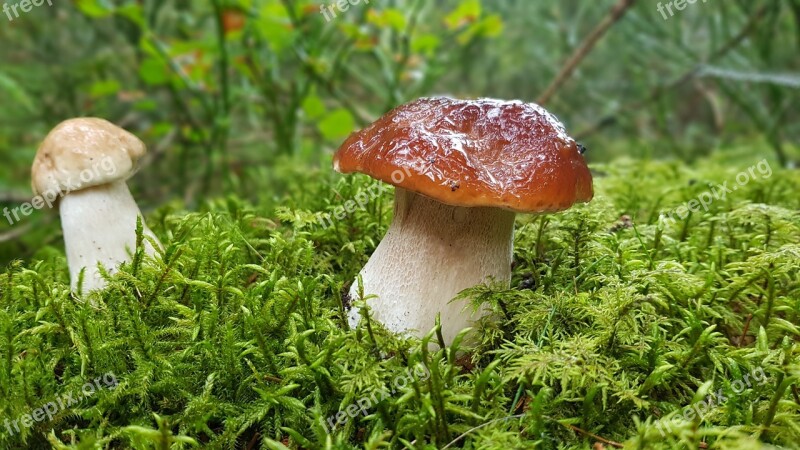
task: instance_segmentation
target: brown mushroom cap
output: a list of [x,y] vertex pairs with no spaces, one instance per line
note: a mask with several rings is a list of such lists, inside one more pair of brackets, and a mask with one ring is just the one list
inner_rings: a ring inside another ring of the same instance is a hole
[[366,128],[350,135],[334,155],[334,169],[342,173],[360,172],[382,181],[432,198],[450,205],[472,207],[482,206],[497,207],[518,212],[548,212],[566,209],[576,202],[588,202],[593,197],[592,178],[578,145],[566,133],[563,125],[551,114],[536,104],[492,99],[463,100],[439,97],[420,99],[397,107]]
[[32,188],[36,195],[48,192],[66,192],[70,190],[82,189],[127,179],[135,173],[139,159],[147,153],[144,143],[134,135],[104,119],[94,118],[77,118],[67,120],[57,125],[45,138],[39,147],[32,166]]

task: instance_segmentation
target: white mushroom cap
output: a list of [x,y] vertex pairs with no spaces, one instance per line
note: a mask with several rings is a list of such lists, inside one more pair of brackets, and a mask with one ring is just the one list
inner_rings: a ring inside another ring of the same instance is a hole
[[49,133],[37,151],[32,168],[32,186],[35,193],[49,199],[59,199],[59,208],[72,289],[80,294],[102,288],[106,285],[99,266],[104,266],[109,273],[114,273],[121,262],[129,261],[136,246],[136,225],[138,220],[142,220],[143,233],[147,238],[144,243],[144,251],[153,256],[162,246],[156,237],[143,221],[141,213],[125,183],[136,171],[139,160],[147,153],[144,143],[132,134],[105,120],[96,118],[77,118],[62,122]]
[[[60,123],[48,134],[38,149],[32,167],[32,186],[34,193],[38,195],[48,192],[67,192],[126,180],[135,173],[139,161],[146,153],[146,146],[139,138],[106,120],[97,118],[74,118]],[[110,165],[114,170],[98,170],[101,164]],[[82,179],[81,174],[90,173],[91,177],[87,176]]]

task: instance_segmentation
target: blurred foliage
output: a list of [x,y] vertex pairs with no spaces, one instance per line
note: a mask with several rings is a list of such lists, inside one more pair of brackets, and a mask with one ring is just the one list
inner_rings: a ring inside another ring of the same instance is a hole
[[[307,0],[140,0],[136,1],[76,0],[36,8],[7,23],[0,15],[0,141],[0,206],[17,206],[29,199],[29,168],[39,141],[58,122],[74,116],[102,116],[134,132],[147,143],[151,153],[132,185],[133,193],[146,210],[178,197],[191,207],[207,196],[232,191],[252,201],[271,201],[285,193],[285,186],[272,183],[275,160],[288,157],[301,167],[329,167],[330,154],[349,132],[371,121],[394,106],[423,95],[537,99],[581,41],[605,15],[614,2],[502,0],[379,0],[344,3],[348,10]],[[800,40],[800,0],[735,0],[692,5],[666,21],[653,3],[639,2],[606,34],[548,105],[589,148],[589,161],[604,161],[618,156],[698,158],[723,145],[761,143],[785,166],[799,159],[796,144],[800,131],[797,114]],[[0,239],[11,243],[1,260],[27,256],[38,243],[55,239],[52,216],[38,212],[10,230],[0,219]]]
[[[341,12],[335,5],[305,0],[112,1],[108,0],[78,0],[41,7],[0,26],[0,91],[4,100],[0,113],[0,152],[11,155],[0,189],[21,188],[38,141],[56,123],[68,117],[92,115],[107,118],[134,131],[148,143],[154,154],[143,178],[159,182],[141,182],[146,198],[157,199],[176,194],[190,199],[259,177],[258,167],[268,165],[279,155],[295,155],[305,164],[325,164],[329,153],[349,132],[399,104],[424,95],[485,96],[535,101],[582,39],[604,16],[613,2],[503,0],[492,2],[476,0],[359,0]],[[652,2],[638,2],[586,58],[548,107],[585,140],[595,161],[621,154],[611,144],[623,140],[634,145],[622,147],[636,156],[674,155],[691,160],[735,139],[764,139],[784,164],[797,157],[788,143],[798,139],[797,113],[790,105],[797,103],[800,74],[800,0],[740,0],[693,5],[665,20]]]

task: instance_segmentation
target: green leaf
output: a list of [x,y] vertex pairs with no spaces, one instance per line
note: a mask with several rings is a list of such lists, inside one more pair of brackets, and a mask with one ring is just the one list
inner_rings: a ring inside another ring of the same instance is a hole
[[169,79],[169,75],[165,66],[161,61],[153,58],[148,58],[143,61],[139,69],[139,75],[144,82],[149,85],[159,85],[166,84]]
[[324,115],[326,111],[325,105],[322,101],[319,96],[313,94],[308,96],[303,100],[302,107],[304,114],[310,119],[316,119]]
[[319,130],[326,139],[332,140],[341,138],[348,135],[355,128],[355,122],[350,112],[343,108],[339,108],[328,114],[318,125]]
[[6,91],[10,97],[30,112],[34,112],[36,109],[31,99],[20,85],[13,79],[0,72],[0,92]]
[[103,1],[99,0],[77,0],[76,5],[79,10],[86,15],[92,18],[101,18],[110,16],[115,11],[111,8],[107,7]]
[[146,25],[141,5],[136,3],[129,3],[125,5],[118,8],[116,12],[119,15],[128,19],[132,22],[136,24],[140,28],[144,28]]
[[398,31],[403,31],[406,26],[406,20],[404,16],[400,10],[394,9],[388,9],[383,12],[384,19],[388,25]]
[[287,10],[278,2],[267,3],[261,10],[255,25],[258,32],[261,37],[268,41],[269,45],[273,51],[280,52],[290,46],[294,38],[294,31]]
[[268,448],[272,450],[288,450],[290,449],[281,443],[268,438],[265,438],[263,442],[267,447]]
[[90,95],[93,97],[103,97],[113,95],[117,93],[121,89],[120,83],[116,80],[106,80],[95,82],[90,88]]
[[697,390],[692,399],[692,403],[696,403],[701,401],[707,397],[713,386],[713,380],[708,380],[701,385]]
[[480,0],[463,0],[455,10],[446,16],[445,21],[447,28],[451,30],[456,29],[468,24],[475,22],[481,14],[481,5]]
[[460,44],[464,45],[476,38],[481,37],[491,38],[499,36],[502,32],[503,28],[503,23],[501,18],[496,15],[492,15],[478,22],[474,23],[461,33],[459,35],[457,39]]
[[422,34],[413,38],[411,44],[412,51],[416,53],[421,53],[427,56],[433,56],[440,45],[442,41],[435,34]]
[[480,31],[480,35],[491,38],[499,36],[502,33],[504,26],[502,18],[498,15],[491,15],[480,21],[479,25]]
[[373,9],[370,9],[367,17],[367,21],[379,27],[390,27],[398,31],[403,31],[406,26],[406,20],[402,12],[397,9],[391,8],[384,11],[377,11]]
[[143,99],[137,101],[133,106],[135,110],[142,111],[156,111],[159,106],[156,101],[152,99],[147,98]]
[[157,122],[151,127],[150,134],[155,137],[161,137],[167,135],[174,127],[173,123],[167,122]]
[[766,330],[762,325],[759,329],[756,341],[756,348],[761,352],[765,353],[769,351],[769,343]]

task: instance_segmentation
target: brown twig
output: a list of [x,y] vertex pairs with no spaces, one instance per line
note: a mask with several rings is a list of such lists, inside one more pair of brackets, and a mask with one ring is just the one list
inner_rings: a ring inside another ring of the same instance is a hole
[[639,111],[643,107],[657,99],[666,92],[678,86],[683,84],[696,76],[701,70],[703,65],[720,58],[740,44],[755,28],[755,26],[767,11],[767,4],[765,3],[753,14],[743,28],[738,33],[712,54],[674,80],[665,84],[657,86],[651,90],[651,92],[645,99],[626,104],[616,109],[616,111],[601,118],[588,128],[576,134],[576,139],[580,140],[610,124],[615,122],[615,117],[624,112]]
[[280,378],[269,375],[263,375],[263,377],[265,380],[270,381],[276,383],[282,383],[282,381]]
[[[753,318],[753,313],[749,313],[746,320],[738,345],[740,347],[744,346],[745,340],[747,336],[751,322]],[[762,292],[760,293],[756,302],[755,310],[757,311],[760,307],[764,296],[764,292],[767,288],[768,284],[768,280],[766,278],[762,287]]]
[[468,435],[477,430],[498,422],[522,417],[526,414],[523,413],[492,420],[472,428],[463,433],[450,442],[441,449],[446,450]]
[[0,194],[0,203],[23,203],[28,202],[32,199],[30,195],[26,195],[22,193],[12,192],[4,192]]
[[606,16],[591,32],[569,58],[551,83],[537,101],[541,106],[549,101],[552,96],[570,76],[579,63],[583,60],[612,25],[617,22],[634,3],[637,0],[619,0],[619,2],[610,10]]
[[247,450],[251,450],[256,447],[254,446],[257,444],[259,437],[260,439],[260,434],[257,430],[248,444],[247,449]]
[[747,317],[738,345],[740,347],[744,346],[745,339],[749,330],[749,327],[751,322],[753,318],[753,314],[751,312]]
[[[623,448],[624,444],[614,441],[609,440],[595,434],[589,432],[570,424],[566,424],[559,422],[563,425],[578,433],[591,437],[604,444],[609,445],[615,448]],[[704,442],[700,442],[697,446],[701,449],[707,449],[709,445]]]
[[611,446],[615,448],[623,448],[624,446],[623,444],[618,442],[609,440],[597,435],[590,432],[584,430],[573,425],[560,422],[558,422],[577,433],[585,435],[597,440],[603,443]]
[[33,225],[30,223],[12,230],[5,233],[0,234],[0,243],[12,241],[22,236],[32,229]]

